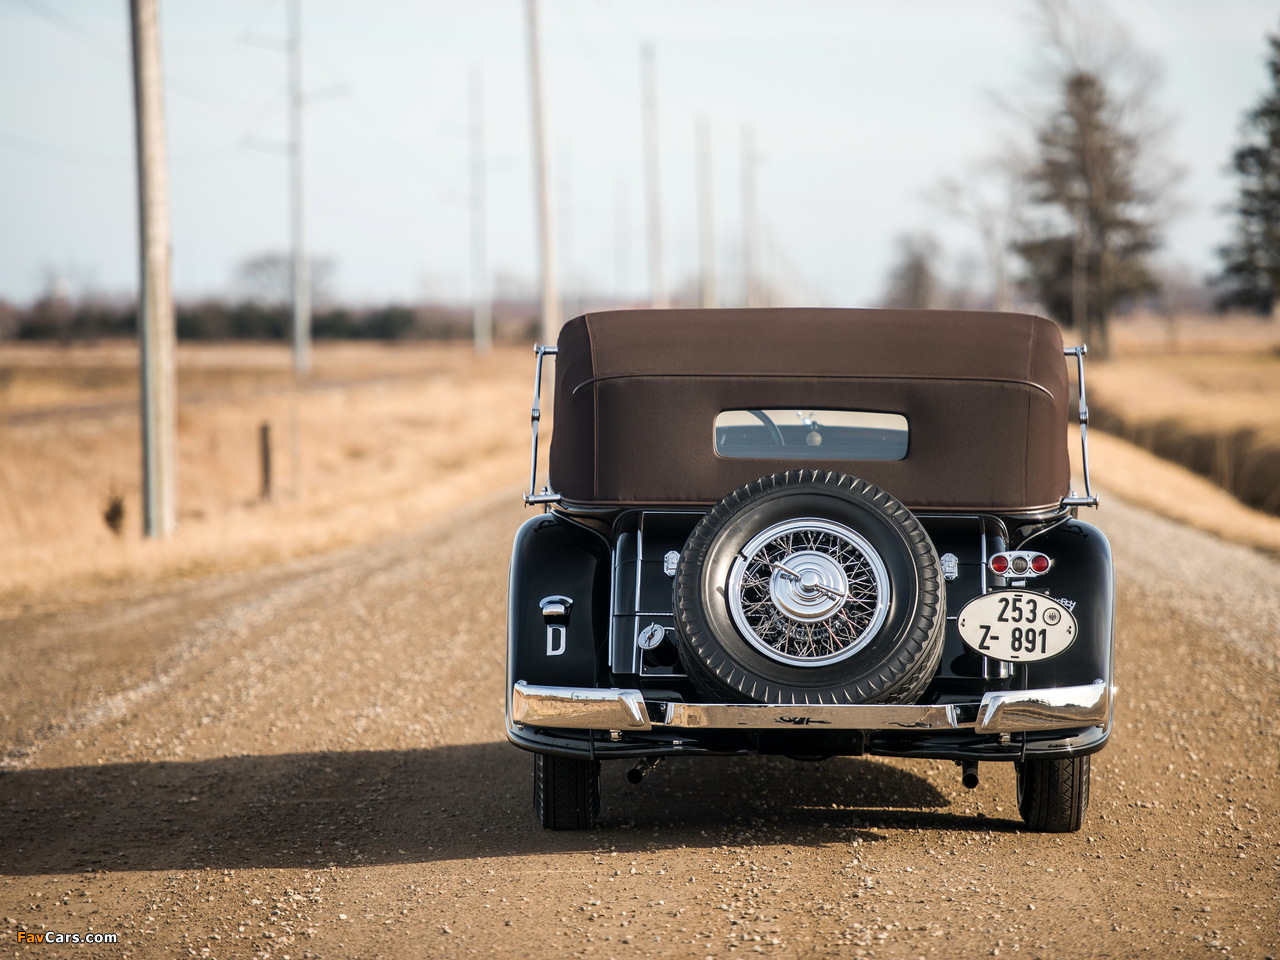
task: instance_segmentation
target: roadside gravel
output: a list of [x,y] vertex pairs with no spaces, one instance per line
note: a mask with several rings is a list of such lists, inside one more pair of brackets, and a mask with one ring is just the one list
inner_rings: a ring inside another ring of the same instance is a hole
[[[521,511],[514,495],[472,502],[438,526],[251,575],[214,578],[165,593],[146,617],[76,608],[0,623],[0,678],[20,696],[5,711],[6,770],[0,774],[0,952],[45,957],[726,957],[1250,957],[1280,956],[1280,755],[1273,721],[1280,698],[1275,652],[1280,629],[1280,564],[1107,498],[1097,518],[1115,546],[1119,589],[1117,726],[1112,744],[1095,759],[1093,805],[1083,832],[1065,837],[1025,834],[1017,817],[1012,770],[985,765],[978,790],[964,791],[953,764],[849,758],[808,765],[771,757],[665,762],[638,788],[625,784],[622,766],[605,765],[603,825],[585,834],[545,834],[530,817],[531,760],[502,740],[502,673],[506,560]],[[19,931],[116,934],[115,946],[18,944]],[[65,676],[69,690],[22,697],[23,676],[37,670]],[[113,661],[119,678],[110,699],[96,698],[85,676]],[[101,651],[137,649],[151,649],[143,670]],[[26,637],[38,638],[39,660],[22,657]]]

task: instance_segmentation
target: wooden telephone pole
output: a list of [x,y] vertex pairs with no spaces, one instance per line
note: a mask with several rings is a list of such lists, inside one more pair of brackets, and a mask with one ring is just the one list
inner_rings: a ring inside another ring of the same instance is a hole
[[697,185],[699,220],[699,235],[701,259],[701,305],[704,309],[718,307],[718,297],[715,238],[714,233],[714,191],[713,187],[709,120],[704,116],[699,118],[696,129],[697,157]]
[[301,23],[300,0],[290,0],[288,52],[289,58],[289,146],[291,195],[293,351],[296,376],[307,376],[311,370],[311,293],[305,231],[305,198],[303,160],[303,135],[302,122],[304,102],[301,69]]
[[143,441],[143,513],[144,535],[154,538],[168,538],[176,527],[174,318],[170,279],[170,232],[167,170],[158,28],[158,0],[130,0],[134,79],[140,242],[139,324]]
[[471,116],[470,139],[472,281],[472,318],[474,350],[478,354],[488,353],[492,349],[493,337],[492,302],[488,275],[486,217],[483,82],[480,67],[473,66],[470,73],[470,110]]
[[758,236],[756,182],[756,169],[757,159],[755,150],[754,131],[750,126],[743,126],[741,133],[741,167],[742,219],[741,223],[744,299],[744,307],[759,307],[759,285],[756,278],[758,270]]
[[650,288],[650,303],[654,308],[666,308],[669,304],[665,280],[661,209],[655,58],[653,46],[647,43],[642,46],[641,54],[643,110],[643,128],[649,244]]
[[546,142],[540,43],[537,0],[526,0],[527,35],[530,76],[532,123],[540,255],[542,300],[541,337],[543,344],[552,345],[556,343],[562,323],[557,271],[551,184]]

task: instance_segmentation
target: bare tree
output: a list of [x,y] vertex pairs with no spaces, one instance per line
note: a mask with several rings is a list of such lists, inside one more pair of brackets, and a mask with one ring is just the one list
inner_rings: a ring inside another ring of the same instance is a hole
[[932,235],[926,233],[900,234],[896,239],[895,259],[887,274],[885,291],[881,305],[890,308],[924,309],[940,307],[943,297],[943,284],[940,276],[939,263],[941,254],[938,242]]
[[978,234],[988,279],[988,294],[985,304],[995,310],[1008,310],[1011,302],[1008,257],[1010,245],[1019,218],[1024,190],[1022,172],[1014,157],[998,156],[970,165],[962,177],[947,177],[927,193],[926,197],[958,220],[969,226]]
[[[269,307],[282,307],[291,303],[294,264],[291,255],[285,253],[267,252],[246,258],[235,268],[234,285],[237,295],[242,299]],[[332,281],[335,271],[334,262],[328,258],[312,257],[309,262],[310,298],[313,304],[331,303]]]
[[1101,7],[1058,0],[1041,0],[1037,8],[1042,50],[1041,62],[1050,100],[1026,115],[1034,143],[1024,177],[1028,204],[1014,249],[1025,265],[1027,286],[1053,316],[1076,331],[1104,357],[1109,353],[1110,315],[1125,301],[1158,289],[1148,256],[1160,245],[1160,231],[1174,209],[1169,199],[1178,171],[1163,158],[1166,127],[1151,104],[1160,75],[1156,63],[1136,48],[1124,27]]

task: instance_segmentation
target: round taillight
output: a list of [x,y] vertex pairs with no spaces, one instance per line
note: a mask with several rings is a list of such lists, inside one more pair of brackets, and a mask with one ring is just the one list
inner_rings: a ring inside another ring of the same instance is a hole
[[1032,571],[1037,574],[1043,574],[1050,568],[1050,560],[1045,554],[1036,554],[1031,558],[1030,565]]
[[990,562],[990,567],[993,573],[998,575],[1002,575],[1008,571],[1010,565],[1009,558],[1001,553],[993,556]]
[[1011,565],[1013,573],[1019,575],[1027,573],[1029,565],[1028,560],[1022,556],[1016,556],[1011,560]]

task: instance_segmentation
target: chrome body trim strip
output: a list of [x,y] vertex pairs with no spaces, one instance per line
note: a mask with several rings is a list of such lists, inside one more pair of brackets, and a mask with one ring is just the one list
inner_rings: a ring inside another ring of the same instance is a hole
[[654,701],[664,719],[651,722],[649,706],[640,690],[555,687],[516,682],[511,695],[511,720],[517,724],[555,729],[642,731],[665,728],[684,729],[762,729],[805,728],[863,730],[972,730],[980,734],[1054,730],[1091,726],[1110,727],[1113,690],[1105,680],[1097,680],[1089,685],[986,693],[978,703],[932,705],[858,704],[818,705],[685,703],[674,701]]

